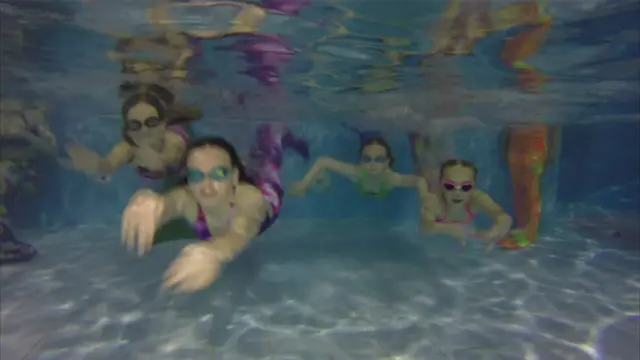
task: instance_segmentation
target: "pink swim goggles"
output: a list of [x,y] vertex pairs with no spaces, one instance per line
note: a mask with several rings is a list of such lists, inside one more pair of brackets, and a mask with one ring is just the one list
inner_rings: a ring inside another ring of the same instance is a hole
[[450,181],[446,181],[442,183],[443,187],[446,191],[460,190],[463,192],[467,192],[471,191],[474,187],[474,186],[473,182],[465,182],[459,183]]

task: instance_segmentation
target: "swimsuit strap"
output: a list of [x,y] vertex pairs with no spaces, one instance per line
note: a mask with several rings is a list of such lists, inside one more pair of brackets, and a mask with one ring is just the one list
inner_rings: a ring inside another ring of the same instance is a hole
[[[198,235],[199,239],[204,241],[206,240],[210,240],[212,237],[206,218],[206,216],[201,206],[198,203],[198,210],[196,220],[193,225],[194,228]],[[233,217],[234,205],[232,204],[228,215],[229,223]]]
[[197,233],[198,237],[202,240],[208,240],[211,236],[206,219],[206,217],[201,207],[198,203],[197,216],[196,220],[194,224],[194,228]]
[[471,204],[467,203],[465,207],[465,210],[469,217],[464,221],[448,221],[448,210],[445,210],[444,216],[435,218],[437,219],[434,220],[439,223],[462,223],[464,224],[472,222],[475,218],[477,214],[473,212],[471,208]]
[[465,207],[466,211],[470,218],[469,220],[471,220],[475,218],[476,217],[476,213],[473,212],[471,208],[471,204],[469,203],[467,203]]

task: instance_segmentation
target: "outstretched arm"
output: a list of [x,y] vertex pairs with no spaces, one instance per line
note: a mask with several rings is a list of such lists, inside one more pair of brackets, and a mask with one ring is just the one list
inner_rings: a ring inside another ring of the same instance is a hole
[[239,211],[234,217],[228,230],[224,235],[218,236],[203,244],[204,246],[211,247],[224,263],[230,261],[247,248],[251,240],[258,235],[261,225],[268,213],[269,209],[268,203],[258,189],[251,187],[246,190],[248,192],[245,197],[243,195],[236,205]]
[[420,176],[412,175],[405,175],[394,173],[391,177],[390,185],[394,187],[414,187],[417,189],[421,199],[424,203],[427,198],[429,194],[427,181],[424,177]]
[[308,186],[309,186],[318,175],[324,170],[329,170],[347,177],[355,177],[357,172],[355,166],[351,164],[346,163],[327,157],[320,157],[311,168],[300,182]]
[[121,167],[131,161],[132,154],[132,150],[130,145],[123,141],[116,145],[106,157],[100,163],[98,167],[98,175],[103,176],[109,175],[117,171]]

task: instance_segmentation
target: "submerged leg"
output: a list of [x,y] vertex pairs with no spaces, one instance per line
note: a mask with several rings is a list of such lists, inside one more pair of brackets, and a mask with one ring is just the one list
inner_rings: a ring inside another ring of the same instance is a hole
[[541,180],[548,154],[547,125],[538,125],[525,128],[511,129],[509,135],[508,160],[514,191],[514,202],[516,226],[522,233],[501,241],[501,245],[507,248],[521,248],[536,243],[541,215]]

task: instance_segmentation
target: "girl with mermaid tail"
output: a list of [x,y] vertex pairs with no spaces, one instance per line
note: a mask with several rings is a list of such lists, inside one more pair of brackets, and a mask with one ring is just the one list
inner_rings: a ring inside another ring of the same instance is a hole
[[395,160],[389,145],[379,132],[373,131],[361,131],[351,127],[347,127],[359,135],[360,140],[359,155],[360,159],[357,164],[347,163],[327,157],[319,158],[301,181],[292,184],[290,191],[292,195],[303,196],[310,187],[317,181],[326,177],[326,171],[331,171],[346,177],[356,184],[362,194],[375,197],[386,197],[394,187],[416,187],[423,201],[428,195],[428,186],[426,181],[422,176],[400,174],[392,170]]
[[124,102],[121,113],[124,121],[122,141],[117,144],[106,157],[102,157],[93,151],[80,145],[70,144],[67,148],[72,168],[91,175],[95,175],[106,181],[110,175],[126,164],[134,165],[140,176],[147,179],[156,180],[180,175],[184,169],[184,165],[188,136],[183,124],[201,118],[201,111],[196,108],[189,108],[175,105],[173,95],[167,90],[157,85],[146,87],[144,92],[137,93]]
[[545,167],[554,161],[559,149],[561,137],[561,131],[559,126],[552,126],[544,124],[535,125],[509,126],[503,135],[504,147],[506,154],[513,185],[513,192],[516,226],[516,230],[512,231],[507,237],[499,241],[498,245],[507,249],[519,249],[527,247],[536,242],[541,216],[541,188],[540,183]]
[[130,250],[137,248],[138,255],[143,255],[153,247],[154,234],[162,224],[173,219],[182,218],[191,225],[201,241],[196,244],[187,245],[165,274],[164,283],[165,288],[174,288],[178,291],[190,292],[206,288],[219,277],[222,266],[247,248],[251,242],[275,223],[282,207],[284,193],[279,175],[285,148],[292,148],[307,160],[309,155],[306,141],[298,138],[284,126],[261,125],[257,131],[255,143],[251,149],[246,168],[232,145],[222,138],[206,138],[190,144],[187,153],[187,175],[184,185],[176,188],[165,194],[159,194],[149,190],[141,190],[133,196],[123,213],[122,240]]

